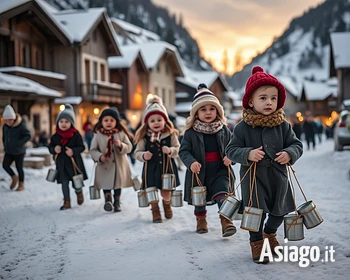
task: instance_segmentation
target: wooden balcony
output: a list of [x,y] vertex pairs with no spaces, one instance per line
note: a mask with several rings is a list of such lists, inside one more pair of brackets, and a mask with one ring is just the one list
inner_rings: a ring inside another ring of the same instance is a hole
[[80,84],[80,90],[83,100],[90,101],[100,102],[113,103],[121,103],[122,101],[122,86],[118,84],[114,83],[95,81],[95,82],[87,84]]

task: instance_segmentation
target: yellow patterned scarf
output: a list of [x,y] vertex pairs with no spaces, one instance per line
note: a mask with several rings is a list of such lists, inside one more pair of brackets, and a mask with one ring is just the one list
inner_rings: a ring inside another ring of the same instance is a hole
[[282,108],[277,110],[273,113],[267,116],[255,112],[251,109],[243,109],[243,114],[242,112],[244,122],[253,127],[274,127],[280,125],[285,119],[285,114]]

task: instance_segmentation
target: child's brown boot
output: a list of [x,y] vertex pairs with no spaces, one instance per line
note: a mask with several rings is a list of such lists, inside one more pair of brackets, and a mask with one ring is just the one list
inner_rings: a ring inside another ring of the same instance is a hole
[[113,203],[114,208],[114,212],[121,212],[120,201],[120,196],[114,196],[114,205]]
[[224,237],[228,237],[234,235],[236,232],[236,228],[231,221],[220,215],[220,217],[222,228],[222,236]]
[[63,206],[60,207],[60,210],[65,210],[71,208],[70,200],[68,199],[67,201],[65,198]]
[[163,199],[163,206],[165,217],[165,218],[170,219],[173,217],[173,213],[171,207],[171,201],[164,201]]
[[269,258],[267,257],[263,257],[265,258],[261,261],[260,262],[260,257],[262,250],[264,240],[257,240],[259,241],[251,242],[250,242],[252,257],[253,261],[258,264],[265,264],[269,262]]
[[16,191],[23,191],[24,189],[24,182],[19,182],[19,186],[17,187]]
[[207,221],[206,220],[206,215],[202,216],[196,216],[197,223],[197,227],[196,232],[200,234],[207,233],[208,233]]
[[276,255],[275,248],[280,245],[277,239],[276,238],[276,233],[266,234],[268,233],[263,232],[263,239],[268,238],[268,239],[273,256],[274,255]]
[[18,175],[14,175],[10,178],[12,178],[12,181],[10,185],[10,190],[13,190],[17,184],[19,177],[18,179]]
[[113,210],[113,206],[112,202],[111,193],[109,192],[104,194],[105,199],[104,210],[108,212],[111,212]]
[[153,202],[155,203],[151,203],[151,207],[153,219],[153,223],[162,223],[162,220],[159,207],[158,204],[158,202]]
[[82,192],[77,193],[79,192],[76,192],[77,197],[77,201],[78,205],[79,205],[83,204],[84,200],[83,192],[81,191]]

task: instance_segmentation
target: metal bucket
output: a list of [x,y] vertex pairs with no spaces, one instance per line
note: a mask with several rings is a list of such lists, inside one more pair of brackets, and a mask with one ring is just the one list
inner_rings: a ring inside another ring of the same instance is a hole
[[303,222],[307,229],[309,229],[313,228],[317,226],[323,222],[323,219],[316,208],[316,206],[312,201],[308,201],[298,207],[297,211],[300,215],[304,217]]
[[158,191],[156,187],[150,187],[146,189],[146,193],[148,204],[155,202],[158,202],[159,200],[158,195]]
[[263,209],[256,208],[254,207],[245,207],[242,218],[241,225],[240,227],[243,229],[248,230],[254,232],[258,232],[259,230],[260,225],[262,217],[263,211]]
[[134,184],[133,187],[135,191],[137,191],[141,189],[142,181],[141,177],[137,175],[133,177],[132,180]]
[[148,207],[148,203],[146,195],[146,191],[143,189],[142,189],[137,192],[138,202],[138,206],[141,207]]
[[90,198],[91,200],[100,199],[100,190],[94,187],[95,186],[90,186],[89,189]]
[[74,175],[72,179],[73,179],[73,183],[74,187],[76,190],[80,190],[84,185],[83,180],[84,182],[83,174],[77,174],[79,175]]
[[46,179],[47,181],[51,182],[55,182],[58,171],[54,169],[49,169],[48,172]]
[[221,206],[218,212],[219,214],[228,219],[232,221],[237,213],[240,207],[241,203],[238,199],[233,196],[227,196]]
[[191,191],[192,205],[197,206],[205,206],[206,204],[206,187],[204,187],[196,186],[191,189]]
[[173,174],[163,174],[162,177],[162,190],[166,190],[173,191],[175,188],[175,175]]
[[303,217],[300,216],[296,214],[289,214],[284,217],[284,238],[286,238],[290,241],[296,241],[304,239],[303,221]]
[[171,206],[176,207],[181,207],[183,206],[182,191],[183,190],[176,190],[172,192],[171,202]]

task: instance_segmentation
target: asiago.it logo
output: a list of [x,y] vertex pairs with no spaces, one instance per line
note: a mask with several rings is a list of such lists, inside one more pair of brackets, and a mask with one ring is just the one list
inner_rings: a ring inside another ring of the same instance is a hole
[[[273,255],[269,242],[265,237],[262,250],[259,261],[262,262],[264,258],[268,257],[270,262],[298,262],[299,266],[303,268],[310,266],[310,262],[319,262],[317,261],[326,262],[335,262],[334,255],[335,251],[332,246],[325,246],[325,248],[321,250],[318,246],[283,246],[279,246],[275,247],[275,251],[276,255]],[[323,258],[321,260],[321,251],[324,250]],[[284,242],[288,244],[288,239],[285,239]]]

